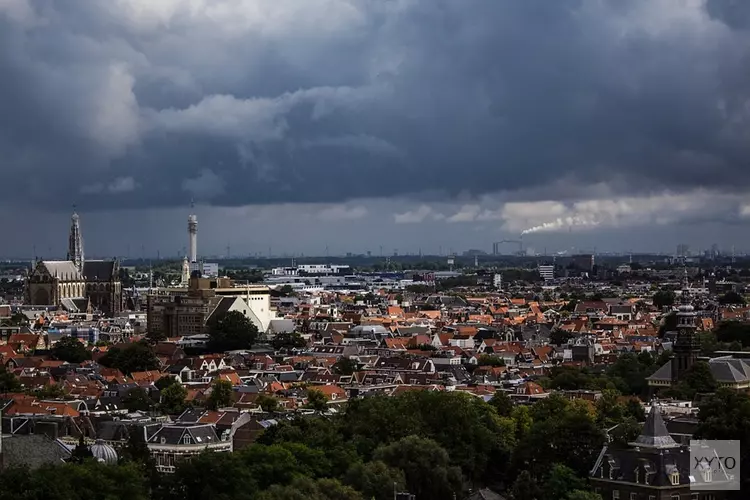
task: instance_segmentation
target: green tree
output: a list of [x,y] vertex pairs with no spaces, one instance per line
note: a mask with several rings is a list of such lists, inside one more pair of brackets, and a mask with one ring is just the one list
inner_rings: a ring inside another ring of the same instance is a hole
[[231,406],[233,399],[233,389],[232,385],[229,381],[217,379],[211,384],[211,392],[207,400],[207,407],[212,410],[214,410],[225,407]]
[[147,391],[139,387],[137,387],[130,390],[123,399],[123,402],[128,411],[149,411],[154,407],[154,403],[148,395]]
[[[362,454],[367,456],[381,443],[390,443],[411,435],[416,435],[434,440],[448,451],[453,463],[460,466],[466,476],[473,482],[490,483],[503,475],[515,443],[515,425],[512,419],[500,417],[492,406],[469,394],[458,392],[442,392],[412,391],[396,397],[372,397],[349,401],[343,421],[344,428],[342,432],[353,440]],[[397,421],[399,425],[392,425]]]
[[668,290],[660,290],[654,294],[653,298],[653,302],[654,306],[658,308],[669,307],[673,306],[675,302],[675,295],[674,291]]
[[40,399],[57,399],[61,398],[65,396],[65,392],[61,385],[55,384],[47,384],[42,388],[38,390],[34,391],[34,396]]
[[516,478],[511,488],[512,500],[541,500],[543,493],[538,483],[530,473],[529,471],[523,470]]
[[91,359],[91,354],[81,342],[74,337],[66,336],[57,341],[51,350],[51,354],[54,359],[68,362],[69,363],[81,363],[87,360]]
[[447,452],[435,441],[415,436],[408,436],[388,445],[382,446],[375,451],[373,458],[402,471],[405,477],[407,490],[418,498],[443,499],[451,499],[462,492],[462,481],[460,468],[452,466]]
[[740,342],[743,347],[750,347],[750,324],[737,321],[721,321],[715,330],[717,340],[721,342]]
[[716,391],[718,387],[718,385],[714,377],[709,364],[704,361],[696,361],[685,374],[684,380],[692,390],[698,393],[712,393]]
[[51,464],[44,465],[34,471],[23,468],[13,468],[4,471],[0,476],[0,500],[20,499],[25,500],[77,500],[100,499],[146,500],[150,498],[147,482],[138,466],[131,464],[115,466],[101,464],[94,460],[86,460],[81,463]]
[[234,350],[250,349],[258,336],[258,329],[254,323],[244,315],[237,311],[231,311],[212,320],[209,325],[209,338],[208,349],[214,352],[222,352]]
[[481,354],[478,359],[478,366],[496,366],[498,367],[505,366],[505,363],[503,359],[498,357],[485,354]]
[[503,417],[510,417],[512,413],[513,408],[513,404],[509,396],[505,392],[501,390],[497,390],[491,399],[490,398],[489,404],[494,407],[498,414]]
[[226,500],[253,500],[258,487],[252,472],[245,463],[239,453],[217,453],[206,451],[188,460],[180,462],[169,482],[169,486],[163,496],[164,500],[203,500],[207,499]]
[[291,333],[278,333],[273,339],[272,344],[275,350],[290,349],[296,348],[299,349],[305,347],[307,344],[304,338],[297,332]]
[[722,305],[746,305],[745,297],[734,291],[730,291],[719,297],[718,301]]
[[178,384],[177,379],[172,376],[169,375],[161,377],[155,383],[156,388],[163,392],[167,388],[172,385]]
[[307,402],[305,407],[319,411],[325,411],[327,408],[328,399],[320,390],[314,389],[308,389],[307,394]]
[[[733,391],[729,389],[720,389],[712,396],[701,402],[699,413],[699,426],[695,434],[695,439],[728,440],[740,440],[740,451],[741,491],[750,491],[750,397],[746,394]],[[738,492],[737,498],[746,498]]]
[[21,384],[17,377],[11,372],[7,371],[6,366],[0,363],[0,392],[5,394],[9,393],[20,392],[22,388]]
[[531,409],[533,422],[529,431],[516,448],[516,467],[522,470],[530,470],[533,476],[538,477],[551,468],[554,463],[564,464],[583,477],[587,474],[590,467],[605,442],[605,435],[587,406],[576,404],[558,395],[553,395],[534,404]]
[[124,345],[120,344],[109,349],[103,357],[98,361],[101,365],[117,369],[126,374],[143,371],[154,370],[158,369],[160,365],[159,361],[150,345],[145,342],[137,342]]
[[258,500],[363,500],[361,494],[352,488],[341,484],[338,480],[332,479],[322,479],[314,480],[310,478],[300,477],[294,480],[291,484],[285,485],[276,484],[272,486],[267,490],[259,493],[254,499]]
[[406,486],[406,481],[403,472],[399,469],[391,467],[380,461],[373,461],[365,463],[359,462],[350,467],[345,476],[344,483],[349,485],[362,493],[363,497],[368,499],[383,500],[391,500],[393,497],[394,486],[399,491],[403,491]]
[[578,476],[572,469],[562,464],[557,463],[553,465],[544,483],[543,488],[544,494],[543,498],[552,499],[565,499],[569,494],[575,490],[583,490],[587,487],[585,481]]
[[260,406],[263,411],[268,412],[275,412],[279,410],[279,402],[277,398],[271,395],[265,394],[259,394],[257,400],[256,398],[256,403]]
[[332,367],[334,373],[341,375],[351,375],[357,370],[358,366],[357,362],[350,358],[346,357],[340,357]]
[[160,406],[163,412],[172,415],[180,414],[184,411],[186,406],[185,399],[188,393],[185,387],[178,383],[173,383],[161,391],[161,395],[160,396],[161,402]]
[[627,417],[610,432],[610,437],[612,442],[624,447],[628,445],[628,443],[634,442],[640,434],[643,427],[641,423],[631,417]]

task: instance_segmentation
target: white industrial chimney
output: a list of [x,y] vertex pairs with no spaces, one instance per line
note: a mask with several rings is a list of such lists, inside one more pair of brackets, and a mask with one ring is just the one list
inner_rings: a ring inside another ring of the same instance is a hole
[[188,218],[189,247],[189,260],[191,264],[197,262],[197,231],[198,227],[197,216],[191,213]]

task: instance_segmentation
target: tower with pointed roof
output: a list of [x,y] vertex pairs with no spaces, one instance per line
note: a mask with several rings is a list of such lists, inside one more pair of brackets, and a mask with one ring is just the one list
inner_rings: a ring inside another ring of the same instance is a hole
[[80,218],[75,209],[71,217],[71,223],[68,246],[67,260],[72,261],[79,272],[83,272],[84,260],[83,242],[80,225]]
[[677,314],[677,336],[673,348],[674,357],[672,358],[671,375],[673,382],[679,380],[695,363],[700,353],[700,340],[697,333],[696,313],[692,304],[692,296],[686,270],[685,270],[683,282],[683,287],[681,301]]

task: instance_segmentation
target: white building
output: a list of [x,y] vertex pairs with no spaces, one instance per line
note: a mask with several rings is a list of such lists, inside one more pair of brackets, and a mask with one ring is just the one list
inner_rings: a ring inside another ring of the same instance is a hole
[[554,279],[554,265],[540,265],[538,269],[540,275],[545,281]]

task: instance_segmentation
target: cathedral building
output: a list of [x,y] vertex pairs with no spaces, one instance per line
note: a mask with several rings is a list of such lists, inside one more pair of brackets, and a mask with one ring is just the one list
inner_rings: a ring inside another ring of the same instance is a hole
[[85,260],[79,214],[73,213],[71,220],[67,260],[61,261],[41,261],[35,264],[27,280],[26,293],[26,302],[31,305],[60,307],[70,312],[83,313],[98,311],[108,316],[118,315],[122,309],[122,286],[119,275],[120,266],[118,260]]

